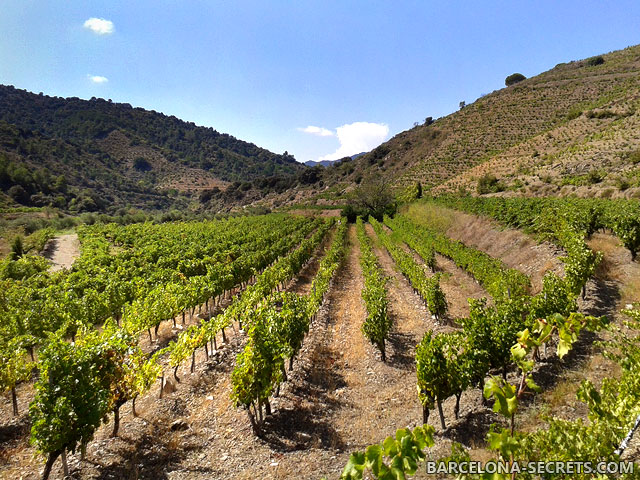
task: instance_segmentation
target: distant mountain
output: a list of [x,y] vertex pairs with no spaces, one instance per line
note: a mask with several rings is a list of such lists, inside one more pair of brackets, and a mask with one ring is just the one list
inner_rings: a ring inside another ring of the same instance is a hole
[[232,182],[247,182],[267,177],[291,177],[307,169],[287,153],[279,155],[211,128],[200,127],[172,116],[98,98],[88,99],[53,97],[0,85],[0,190],[11,198],[4,197],[5,203],[11,201],[30,206],[51,206],[78,211],[111,210],[126,206],[148,209],[162,209],[174,206],[185,206],[194,193],[213,188],[223,189]]
[[366,152],[362,152],[351,156],[336,160],[332,160],[312,161],[311,160],[304,162],[305,165],[311,167],[320,166],[327,167],[338,164],[346,159],[349,160],[354,160],[361,156],[366,154]]
[[309,161],[304,162],[304,164],[310,167],[321,166],[323,167],[327,167],[337,162],[337,160],[331,160],[313,161],[309,160]]

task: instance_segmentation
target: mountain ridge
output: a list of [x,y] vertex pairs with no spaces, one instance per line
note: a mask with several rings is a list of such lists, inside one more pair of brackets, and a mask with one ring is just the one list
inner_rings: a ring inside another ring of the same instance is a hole
[[[118,207],[130,205],[140,208],[162,209],[174,206],[185,207],[194,193],[211,188],[223,189],[233,181],[248,181],[271,176],[292,176],[306,169],[287,153],[277,154],[209,127],[200,127],[172,116],[94,97],[90,99],[52,97],[2,85],[0,89],[0,154],[2,158],[0,185],[6,194],[13,187],[21,187],[25,192],[12,191],[12,199],[22,204],[41,206],[52,204],[61,208],[84,210],[101,210],[110,206]],[[33,171],[41,171],[41,177],[63,177],[74,192],[46,189],[46,182],[40,182],[20,170],[21,166]],[[149,195],[156,198],[152,203],[144,199]]]

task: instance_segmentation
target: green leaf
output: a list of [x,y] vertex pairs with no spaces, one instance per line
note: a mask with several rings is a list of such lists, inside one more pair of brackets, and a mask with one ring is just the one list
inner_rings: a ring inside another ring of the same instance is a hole
[[362,480],[363,476],[363,472],[365,467],[365,454],[362,452],[355,452],[350,455],[349,460],[342,472],[340,479],[343,480]]
[[572,345],[572,343],[562,338],[559,338],[559,340],[557,348],[557,354],[560,359],[561,359],[568,354],[571,349]]
[[527,351],[523,346],[521,343],[518,343],[511,347],[511,354],[513,358],[516,363],[521,360],[525,358],[528,352]]
[[399,456],[395,456],[392,460],[390,466],[392,477],[396,480],[407,480],[405,475],[403,458]]
[[388,436],[383,442],[382,445],[384,450],[384,454],[389,457],[392,457],[398,454],[398,449],[396,441],[392,436]]
[[374,474],[378,475],[382,464],[382,447],[379,445],[372,445],[367,447],[365,451],[365,467],[371,469]]
[[427,447],[431,447],[434,445],[433,434],[433,427],[428,425],[416,427],[413,431],[414,438],[419,449],[422,450]]
[[541,393],[542,389],[541,387],[537,385],[531,377],[527,376],[525,381],[526,381],[527,386],[533,391],[537,393]]

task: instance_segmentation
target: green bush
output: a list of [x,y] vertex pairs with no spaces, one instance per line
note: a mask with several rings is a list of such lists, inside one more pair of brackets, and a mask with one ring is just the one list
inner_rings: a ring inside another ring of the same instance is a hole
[[583,113],[581,109],[578,107],[573,106],[568,112],[566,116],[567,121],[568,120],[572,120],[579,117]]
[[134,161],[133,167],[137,170],[143,172],[149,171],[152,169],[152,165],[143,157],[137,157]]
[[11,246],[11,258],[12,260],[16,260],[21,257],[24,254],[22,237],[18,235],[14,239]]
[[640,150],[636,150],[627,154],[627,158],[631,163],[635,165],[639,163],[640,163]]
[[591,110],[586,113],[587,118],[597,118],[599,119],[616,117],[619,116],[610,110],[601,110],[597,111],[595,110]]
[[586,64],[589,66],[597,66],[603,64],[605,61],[603,57],[601,56],[596,56],[590,58],[586,60]]
[[514,73],[508,76],[507,76],[505,80],[505,84],[506,86],[510,86],[520,82],[526,79],[526,78],[523,74],[519,73]]
[[631,187],[631,185],[630,180],[624,177],[620,177],[616,179],[616,185],[620,191],[624,191]]
[[477,183],[477,192],[482,195],[489,193],[495,193],[500,192],[505,190],[504,186],[493,174],[487,173],[480,178]]
[[595,184],[600,183],[605,179],[606,175],[607,175],[605,171],[600,169],[594,169],[589,172],[587,177],[590,184]]

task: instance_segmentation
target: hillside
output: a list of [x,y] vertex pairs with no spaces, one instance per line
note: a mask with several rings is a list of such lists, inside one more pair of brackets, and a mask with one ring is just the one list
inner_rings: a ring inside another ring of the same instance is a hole
[[199,127],[171,116],[101,99],[60,98],[34,94],[8,86],[0,86],[0,184],[4,193],[11,191],[11,200],[5,196],[5,203],[13,201],[30,206],[52,205],[60,208],[81,211],[100,210],[124,206],[133,206],[146,209],[161,209],[173,206],[184,207],[194,193],[216,187],[223,190],[229,183],[274,176],[290,176],[306,169],[288,154],[279,155],[210,128]]
[[0,86],[0,184],[3,193],[2,203],[41,206],[50,205],[72,211],[96,211],[130,206],[147,209],[185,208],[190,205],[213,211],[229,209],[233,205],[262,205],[270,207],[311,203],[321,205],[344,203],[344,196],[368,178],[383,178],[398,190],[420,181],[424,190],[535,196],[575,194],[581,196],[634,197],[640,195],[640,118],[637,108],[640,96],[640,45],[600,56],[560,64],[548,71],[477,99],[454,113],[402,132],[370,152],[326,166],[309,168],[287,154],[278,155],[225,134],[152,111],[100,99],[54,98]]
[[418,182],[435,192],[464,190],[476,193],[478,180],[485,176],[485,193],[509,190],[525,195],[574,194],[585,196],[635,197],[640,194],[640,112],[638,108],[640,95],[640,45],[604,55],[557,65],[549,71],[486,95],[447,116],[404,131],[365,155],[342,167],[327,170],[324,180],[325,185],[316,198],[322,202],[348,191],[364,177],[385,175],[398,188]]

